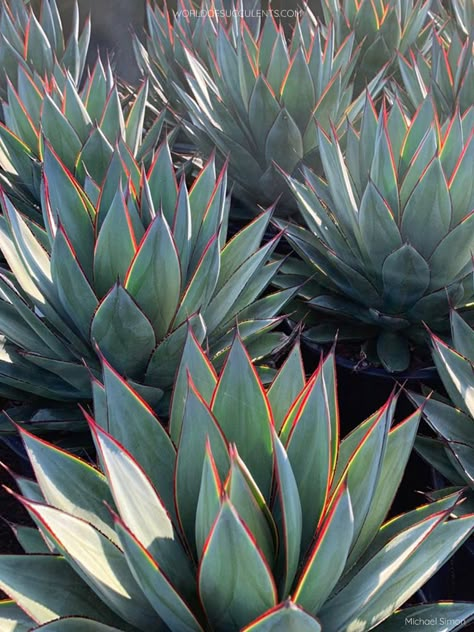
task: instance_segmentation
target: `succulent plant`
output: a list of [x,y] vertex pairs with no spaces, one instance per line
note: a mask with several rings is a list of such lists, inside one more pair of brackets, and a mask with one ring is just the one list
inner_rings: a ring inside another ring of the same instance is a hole
[[255,221],[226,243],[228,206],[225,169],[216,177],[214,161],[210,160],[196,178],[189,192],[184,177],[178,184],[167,143],[162,143],[148,172],[141,171],[131,156],[115,149],[101,189],[81,187],[49,144],[45,144],[42,190],[45,229],[29,221],[3,196],[4,217],[0,219],[0,245],[12,273],[4,269],[0,275],[0,333],[4,338],[0,368],[0,391],[11,399],[18,389],[45,399],[74,402],[91,398],[90,373],[99,369],[96,345],[124,376],[140,384],[141,394],[155,405],[172,383],[189,325],[201,341],[206,341],[211,358],[222,363],[237,320],[254,358],[262,358],[285,340],[282,334],[267,333],[280,321],[279,311],[294,292],[276,292],[260,298],[280,266],[268,262],[280,236],[260,245],[273,210],[261,213]]
[[442,121],[454,115],[458,108],[462,114],[474,104],[474,70],[473,41],[471,37],[463,41],[455,30],[448,42],[434,31],[429,55],[424,55],[420,52],[414,53],[410,51],[409,57],[399,56],[399,62],[400,74],[402,79],[403,91],[398,90],[396,86],[394,91],[413,114],[426,97],[429,92],[435,102],[438,115]]
[[27,0],[3,0],[0,9],[0,66],[2,70],[0,77],[0,97],[6,97],[8,80],[17,86],[19,68],[31,78],[36,74],[43,78],[53,76],[58,65],[70,74],[71,79],[76,85],[80,84],[85,67],[90,37],[90,21],[86,20],[83,30],[79,33],[79,11],[76,3],[69,38],[65,39],[63,26],[56,0],[42,0],[39,20]]
[[453,30],[456,30],[459,36],[464,39],[472,36],[474,25],[474,8],[471,0],[433,0],[432,8],[435,16],[438,28],[444,33],[452,34]]
[[472,4],[469,0],[451,0],[450,4],[458,26],[466,37],[471,36],[474,28],[474,8]]
[[[471,488],[466,501],[460,508],[461,511],[474,513],[474,332],[470,325],[458,314],[453,310],[451,317],[452,347],[435,335],[431,336],[433,357],[440,376],[451,402],[435,393],[424,405],[423,412],[425,419],[437,434],[438,438],[421,436],[417,439],[416,448],[425,459],[429,462],[454,486]],[[419,395],[410,392],[411,400],[418,406],[423,398]],[[451,493],[449,488],[445,493]]]
[[[186,107],[176,87],[187,90],[186,72],[190,70],[185,49],[193,50],[198,57],[210,63],[212,59],[211,51],[215,48],[215,40],[219,25],[229,28],[232,23],[234,27],[240,19],[228,17],[225,10],[225,3],[221,0],[212,3],[207,0],[202,0],[199,9],[189,0],[180,0],[175,10],[170,10],[166,4],[158,3],[153,0],[146,0],[146,21],[147,27],[145,44],[136,36],[133,41],[136,59],[143,75],[150,78],[154,89],[150,96],[159,110],[168,105],[182,115],[186,114]],[[253,8],[257,9],[261,7],[258,0],[241,0],[239,4],[244,16]],[[255,17],[243,17],[254,33],[260,21],[255,12]],[[237,4],[231,7],[237,9]]]
[[462,307],[473,301],[472,254],[474,247],[474,196],[472,169],[474,157],[474,106],[461,116],[458,112],[440,128],[432,100],[427,97],[411,120],[407,119],[400,104],[396,101],[390,111],[384,104],[378,114],[368,97],[359,132],[349,126],[345,136],[346,151],[343,156],[336,132],[319,131],[322,160],[326,181],[305,169],[306,184],[289,179],[307,227],[281,221],[289,241],[304,262],[287,263],[278,284],[309,282],[303,293],[307,306],[329,314],[329,324],[322,321],[306,333],[308,337],[318,342],[325,342],[339,331],[339,340],[370,340],[375,343],[379,361],[390,372],[404,371],[410,364],[410,349],[426,342],[425,322],[435,333],[449,330],[449,311],[451,307]]
[[393,64],[398,54],[406,55],[416,46],[422,48],[429,39],[428,25],[430,20],[429,11],[432,0],[323,0],[322,5],[327,25],[334,23],[337,43],[341,42],[351,33],[355,34],[356,43],[362,47],[356,70],[356,89],[361,90],[380,70],[386,64]]
[[[148,52],[148,65],[158,91],[167,94],[172,108],[178,111],[180,121],[197,148],[207,156],[215,146],[222,160],[230,156],[229,173],[237,197],[251,203],[272,204],[281,195],[280,211],[285,214],[295,209],[295,204],[274,163],[287,172],[298,174],[301,164],[319,166],[318,125],[329,131],[331,119],[337,126],[347,119],[354,120],[363,106],[363,95],[353,101],[352,77],[357,57],[354,36],[350,34],[337,48],[334,29],[330,28],[324,36],[309,8],[297,19],[288,43],[282,24],[278,26],[272,15],[268,16],[262,27],[258,21],[250,27],[245,20],[231,20],[228,24],[217,18],[198,19],[199,26],[189,33],[183,25],[184,19],[171,22],[171,17],[157,9],[152,15],[157,24],[152,27]],[[375,95],[383,84],[381,71],[369,86]]]
[[87,418],[98,452],[99,469],[22,430],[22,436],[38,482],[19,480],[21,500],[35,522],[44,541],[23,532],[29,554],[0,556],[0,585],[15,602],[8,604],[13,621],[23,621],[25,612],[37,626],[55,620],[56,627],[76,618],[78,630],[86,617],[92,630],[248,631],[291,630],[301,631],[394,630],[405,615],[460,612],[462,616],[443,630],[451,630],[474,615],[473,604],[422,606],[397,613],[397,609],[442,565],[474,529],[474,517],[448,519],[460,497],[458,493],[383,523],[403,474],[417,430],[419,410],[391,429],[396,396],[340,442],[334,356],[327,357],[306,381],[297,345],[266,392],[239,337],[235,338],[223,370],[218,377],[192,334],[188,335],[175,386],[168,433],[136,392],[105,362],[102,384],[95,385],[95,420]]
[[45,143],[49,143],[68,169],[82,185],[96,188],[101,186],[114,150],[118,146],[125,162],[131,154],[138,161],[151,162],[153,151],[158,144],[164,126],[166,113],[156,114],[154,122],[145,133],[143,129],[148,93],[148,82],[144,83],[133,98],[122,95],[117,86],[109,63],[104,67],[99,59],[79,90],[70,74],[56,64],[54,77],[42,79],[38,74],[31,75],[20,66],[18,70],[18,88],[8,81],[6,100],[3,105],[5,124],[0,124],[0,142],[5,150],[0,153],[0,173],[6,190],[21,210],[36,221],[41,223],[41,175]]

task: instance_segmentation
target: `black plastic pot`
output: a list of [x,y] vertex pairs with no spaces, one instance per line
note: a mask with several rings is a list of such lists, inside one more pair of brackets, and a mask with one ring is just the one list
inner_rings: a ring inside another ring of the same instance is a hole
[[395,380],[399,382],[439,382],[438,374],[435,366],[431,366],[425,368],[397,373],[388,373],[385,369],[371,366],[360,368],[353,361],[341,356],[336,356],[336,361],[338,365],[355,373],[365,375],[371,377],[380,378],[388,380]]
[[[343,425],[342,429],[347,432],[351,430],[384,404],[397,385],[407,384],[411,390],[420,391],[422,384],[434,390],[443,390],[442,384],[435,367],[431,367],[394,374],[389,373],[382,368],[370,367],[362,367],[354,362],[337,354],[336,348],[336,364],[338,369],[339,401]],[[302,334],[301,344],[305,367],[308,372],[314,371],[319,362],[321,354],[328,353],[330,346],[313,343]],[[397,410],[397,417],[403,418],[413,412],[413,405],[402,395]]]
[[[418,369],[394,373],[390,373],[381,367],[368,366],[364,366],[357,362],[336,353],[336,362],[339,367],[349,371],[355,375],[386,380],[391,382],[395,381],[399,383],[411,382],[423,382],[434,386],[442,386],[435,366],[429,366]],[[313,354],[318,362],[320,354],[328,350],[330,346],[317,343],[310,340],[304,334],[301,336],[302,348],[306,353],[309,359]]]

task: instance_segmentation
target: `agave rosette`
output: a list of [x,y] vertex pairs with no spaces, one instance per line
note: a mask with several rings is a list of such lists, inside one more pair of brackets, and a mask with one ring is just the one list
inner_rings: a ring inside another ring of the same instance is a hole
[[398,54],[406,55],[414,48],[424,48],[425,44],[429,45],[429,36],[430,10],[431,0],[324,0],[322,6],[327,25],[334,23],[336,34],[336,42],[340,43],[351,33],[355,34],[356,43],[362,46],[357,66],[355,83],[358,89],[362,89],[381,69],[386,64],[392,64]]
[[5,98],[8,78],[15,86],[18,78],[18,68],[22,68],[24,72],[32,76],[36,73],[42,77],[53,76],[57,64],[70,74],[76,85],[80,83],[85,67],[90,38],[90,22],[87,18],[81,33],[79,26],[79,11],[76,3],[69,37],[66,42],[61,17],[55,0],[42,0],[39,18],[37,18],[30,4],[24,0],[3,0],[0,10],[0,65],[2,72],[0,79],[0,96]]
[[429,55],[411,51],[408,57],[400,56],[399,63],[402,91],[395,85],[395,92],[412,113],[416,110],[426,97],[429,92],[435,102],[438,114],[442,120],[453,116],[457,108],[462,113],[468,110],[474,102],[474,70],[473,39],[468,37],[464,42],[455,30],[448,41],[435,32],[433,33]]
[[[186,107],[177,90],[177,86],[186,90],[187,84],[184,70],[189,70],[186,49],[191,49],[202,59],[208,63],[212,60],[211,51],[214,47],[219,24],[236,27],[240,19],[237,13],[237,5],[233,5],[234,15],[231,10],[226,11],[225,4],[219,0],[215,2],[203,0],[198,10],[191,0],[179,0],[176,10],[171,11],[166,4],[162,5],[152,1],[146,0],[146,17],[147,29],[145,45],[135,36],[134,44],[136,60],[144,76],[150,77],[154,90],[150,96],[160,109],[169,104],[175,112],[186,114]],[[260,19],[256,10],[260,8],[259,0],[245,0],[238,5],[247,23],[254,31],[258,26]]]
[[[438,438],[421,436],[417,439],[416,448],[425,459],[430,463],[454,486],[471,488],[466,501],[460,510],[474,512],[474,329],[454,310],[451,315],[452,347],[436,335],[431,336],[433,358],[444,386],[451,401],[435,393],[424,405],[423,412],[425,419],[437,434]],[[409,395],[416,405],[420,405],[421,397],[413,392]],[[436,495],[453,491],[449,488],[441,492],[437,490]]]
[[384,105],[378,115],[369,97],[365,106],[359,132],[349,126],[345,135],[346,152],[343,156],[336,132],[320,130],[320,144],[325,180],[306,169],[305,184],[289,179],[307,227],[283,222],[288,240],[304,261],[287,263],[279,280],[280,285],[308,282],[302,293],[309,306],[330,315],[332,323],[321,323],[307,332],[308,338],[324,343],[338,331],[340,340],[372,340],[380,363],[390,372],[404,371],[409,366],[411,348],[424,344],[426,337],[424,322],[436,333],[449,330],[449,308],[466,306],[473,300],[472,257],[474,246],[474,189],[471,175],[474,156],[474,106],[462,115],[458,112],[441,127],[438,122],[433,101],[426,98],[411,120],[407,119],[400,103],[396,101],[390,111]]
[[[169,434],[134,390],[105,362],[102,382],[95,385],[95,420],[88,419],[100,462],[100,470],[22,430],[23,439],[38,482],[19,480],[23,502],[38,526],[43,541],[30,530],[20,534],[30,555],[0,556],[0,585],[17,604],[8,603],[14,621],[26,612],[34,626],[74,617],[79,627],[83,617],[117,630],[261,631],[282,629],[341,632],[350,628],[392,630],[404,616],[421,612],[419,608],[394,613],[464,541],[474,527],[474,517],[447,519],[460,498],[458,493],[384,523],[410,453],[419,422],[419,411],[392,428],[396,396],[340,442],[334,358],[331,354],[307,381],[297,345],[266,392],[240,339],[236,337],[219,377],[193,336],[189,334],[174,389]],[[433,604],[427,613],[461,612],[466,623],[474,612],[473,604]]]
[[32,75],[19,66],[17,87],[8,81],[7,94],[3,107],[5,123],[0,125],[0,142],[5,150],[0,154],[0,168],[5,187],[22,211],[41,222],[40,196],[42,168],[45,142],[49,143],[68,169],[82,185],[89,189],[101,186],[114,151],[118,146],[125,162],[130,154],[138,161],[145,161],[149,164],[163,129],[166,113],[158,114],[147,132],[143,129],[148,96],[148,82],[144,83],[133,98],[121,94],[116,84],[109,62],[104,66],[99,59],[79,90],[71,75],[57,64],[54,77],[43,79],[37,74]]
[[[354,36],[350,34],[337,48],[332,27],[325,36],[308,9],[298,18],[288,41],[282,25],[278,25],[270,14],[261,26],[259,22],[250,26],[245,20],[207,22],[214,30],[205,57],[200,47],[183,35],[179,27],[173,28],[171,42],[180,41],[184,58],[179,76],[167,75],[167,81],[173,80],[175,90],[169,93],[170,107],[180,110],[180,102],[187,110],[179,119],[198,150],[208,155],[215,146],[221,159],[230,156],[229,175],[233,182],[235,195],[246,201],[270,204],[282,193],[281,212],[294,211],[294,203],[274,163],[289,173],[298,173],[301,165],[319,166],[317,125],[329,130],[330,118],[338,124],[343,120],[356,118],[363,104],[363,97],[353,100],[352,77],[357,57]],[[370,89],[374,95],[381,89],[383,70],[371,83]],[[160,51],[156,50],[156,64],[160,64]],[[179,102],[175,101],[175,91],[179,95]],[[183,73],[187,82],[183,85]]]
[[178,183],[167,143],[162,143],[148,172],[141,171],[131,155],[115,151],[100,190],[82,188],[48,144],[44,145],[43,212],[46,229],[27,221],[6,196],[3,200],[4,216],[0,221],[1,249],[13,273],[1,271],[0,332],[4,338],[0,374],[2,392],[13,394],[19,389],[50,400],[76,401],[91,398],[89,370],[99,370],[96,345],[124,376],[141,384],[142,394],[155,405],[173,381],[189,323],[201,341],[206,341],[211,358],[221,363],[237,320],[255,358],[262,358],[284,341],[284,335],[269,332],[280,320],[278,314],[294,291],[273,293],[260,297],[280,267],[269,260],[280,236],[261,244],[273,210],[260,213],[256,220],[226,243],[228,206],[225,169],[217,176],[212,158],[197,176],[189,192],[184,178]]

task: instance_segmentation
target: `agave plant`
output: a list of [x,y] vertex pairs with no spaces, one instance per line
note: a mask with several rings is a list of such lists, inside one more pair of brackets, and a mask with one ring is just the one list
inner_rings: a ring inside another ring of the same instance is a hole
[[[233,20],[227,25],[218,19],[216,24],[210,17],[190,34],[177,21],[173,27],[169,16],[159,18],[167,24],[167,31],[157,26],[153,28],[150,41],[157,44],[148,53],[150,59],[156,57],[153,67],[161,68],[161,75],[157,70],[153,75],[160,91],[169,97],[171,107],[179,112],[183,104],[188,112],[179,119],[200,152],[208,155],[216,146],[221,160],[230,155],[229,174],[235,186],[234,193],[243,200],[271,205],[280,194],[284,195],[280,205],[282,213],[294,210],[294,203],[274,163],[287,172],[297,174],[302,163],[315,167],[319,165],[317,125],[329,129],[331,120],[337,124],[356,117],[364,103],[362,97],[354,101],[351,80],[357,57],[353,34],[336,48],[334,29],[330,28],[325,38],[311,12],[307,8],[302,17],[297,19],[289,43],[282,28],[270,14],[262,26],[257,22],[252,30],[245,20]],[[178,71],[168,64],[170,44],[162,43],[166,36],[172,44]],[[382,87],[382,72],[369,87],[374,94]],[[168,82],[173,82],[173,90],[168,91]]]
[[467,0],[451,0],[452,13],[453,13],[458,26],[465,36],[471,36],[474,26],[474,6]]
[[0,333],[4,338],[0,371],[1,391],[9,396],[10,388],[23,390],[39,397],[70,402],[91,398],[90,371],[99,370],[96,345],[123,375],[140,385],[141,394],[155,405],[172,384],[189,323],[201,341],[205,340],[211,357],[219,364],[230,344],[237,319],[254,357],[263,358],[284,340],[281,334],[267,333],[281,320],[277,315],[293,292],[277,292],[260,299],[279,266],[268,262],[280,236],[260,245],[273,210],[264,211],[255,221],[226,244],[227,201],[225,168],[217,178],[213,160],[208,161],[189,191],[184,177],[178,185],[167,142],[162,144],[149,171],[145,175],[131,157],[115,150],[101,189],[83,189],[47,143],[44,148],[43,209],[46,230],[28,222],[5,196],[3,200],[4,215],[0,223],[0,246],[13,274],[5,270],[0,275]]
[[[38,482],[20,480],[21,500],[36,523],[43,541],[29,537],[28,555],[0,556],[0,585],[15,602],[5,606],[14,622],[24,621],[26,612],[30,626],[56,621],[55,626],[75,620],[79,630],[85,617],[106,630],[236,631],[296,630],[301,631],[394,630],[403,618],[420,612],[420,608],[395,612],[444,562],[474,529],[474,517],[448,519],[460,496],[455,494],[384,523],[410,453],[418,425],[419,411],[392,428],[396,396],[340,442],[334,359],[331,354],[306,381],[296,346],[266,393],[238,336],[218,377],[192,334],[188,336],[177,378],[168,433],[134,390],[105,362],[103,381],[95,386],[95,420],[87,418],[99,456],[100,470],[22,430],[21,433]],[[474,615],[473,604],[435,605],[427,608],[429,614],[457,612],[462,614],[448,631]]]
[[[193,50],[198,57],[209,63],[212,58],[211,50],[215,48],[215,40],[219,26],[223,24],[227,30],[232,23],[235,29],[240,19],[237,13],[232,16],[232,10],[226,11],[226,2],[219,0],[213,2],[202,0],[199,10],[190,0],[179,0],[176,11],[170,11],[167,5],[147,0],[146,7],[146,17],[147,29],[145,46],[137,36],[133,41],[137,63],[144,76],[150,77],[154,90],[151,96],[157,106],[161,109],[166,105],[170,105],[174,111],[186,115],[186,105],[182,100],[176,87],[187,90],[186,71],[190,71],[185,49]],[[243,18],[253,33],[258,29],[260,4],[259,0],[240,0],[238,6]],[[231,7],[237,11],[237,4]]]
[[399,53],[406,55],[415,47],[423,48],[426,43],[429,47],[429,32],[427,28],[430,21],[429,13],[431,0],[324,0],[322,6],[327,24],[334,23],[336,31],[336,42],[340,43],[351,33],[355,34],[356,41],[361,47],[360,57],[357,65],[355,82],[357,89],[362,89],[380,70],[384,64],[391,64]]
[[[309,300],[308,306],[331,315],[332,324],[321,323],[307,333],[316,342],[324,342],[338,331],[340,340],[373,340],[380,363],[390,372],[404,371],[410,364],[410,350],[426,341],[425,322],[435,333],[449,330],[449,307],[462,307],[473,301],[472,254],[474,247],[474,191],[471,174],[474,157],[473,106],[462,117],[458,112],[440,128],[432,99],[427,97],[410,122],[397,101],[390,111],[383,105],[379,115],[368,97],[359,132],[349,126],[346,133],[346,154],[342,154],[338,137],[334,130],[327,134],[320,129],[320,146],[326,181],[307,169],[305,184],[289,179],[307,228],[292,223],[286,226],[288,240],[304,261],[286,265],[292,284],[312,279],[302,295]],[[278,284],[286,285],[284,274]]]
[[472,38],[468,38],[463,42],[456,30],[447,43],[438,33],[433,33],[430,55],[424,55],[420,52],[415,53],[411,52],[409,57],[400,56],[399,61],[400,73],[405,94],[395,87],[395,91],[412,112],[416,110],[430,92],[435,102],[438,114],[442,120],[453,116],[457,108],[463,113],[471,107],[474,102],[474,69],[473,42]]
[[49,143],[68,169],[82,185],[96,188],[101,186],[114,150],[118,146],[125,162],[132,155],[138,161],[146,160],[150,164],[152,152],[158,144],[166,116],[165,111],[157,116],[150,129],[145,133],[143,128],[148,95],[148,83],[144,83],[133,99],[122,96],[116,84],[109,63],[104,67],[100,59],[79,90],[71,76],[56,64],[54,77],[43,79],[36,75],[32,76],[20,66],[18,70],[18,86],[8,83],[6,100],[3,105],[5,124],[0,126],[0,141],[5,149],[0,154],[0,169],[6,190],[15,198],[15,204],[36,221],[40,223],[41,174],[45,142]]
[[79,30],[79,11],[76,3],[73,15],[73,21],[69,38],[65,41],[64,30],[56,0],[42,0],[39,20],[27,0],[3,0],[0,9],[0,65],[2,72],[0,79],[0,97],[6,97],[8,80],[17,85],[19,68],[31,78],[36,74],[44,78],[54,76],[56,64],[69,73],[76,86],[80,84],[84,71],[90,38],[90,21],[86,20],[83,30]]
[[[452,347],[435,335],[431,335],[433,357],[441,379],[452,403],[438,395],[433,396],[424,406],[423,412],[426,420],[440,438],[418,437],[416,447],[423,457],[435,467],[452,485],[471,488],[466,501],[462,507],[463,511],[474,512],[474,371],[474,331],[460,315],[453,311],[451,317]],[[423,398],[414,393],[409,393],[412,400],[418,406]]]
[[463,40],[471,36],[474,28],[474,8],[470,0],[437,0],[433,0],[433,7],[437,25],[443,32],[452,33],[454,28]]

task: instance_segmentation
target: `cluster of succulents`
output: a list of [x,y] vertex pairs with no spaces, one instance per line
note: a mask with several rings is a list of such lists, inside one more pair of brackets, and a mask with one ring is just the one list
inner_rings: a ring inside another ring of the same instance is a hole
[[[455,632],[474,620],[474,604],[461,602],[417,603],[424,584],[467,542],[474,532],[474,179],[473,7],[467,0],[322,0],[318,20],[307,6],[288,22],[257,0],[179,1],[177,11],[148,0],[146,39],[133,41],[143,80],[136,88],[119,81],[109,60],[87,68],[90,22],[80,32],[78,11],[66,37],[57,0],[42,0],[38,16],[27,0],[4,0],[0,12],[0,390],[7,411],[0,416],[0,432],[14,436],[29,468],[27,476],[4,465],[16,483],[7,490],[29,514],[30,525],[10,524],[25,554],[0,554],[0,587],[9,597],[0,603],[0,630],[79,632],[278,632],[399,632],[409,620],[431,620],[436,632]],[[433,363],[446,392],[412,386],[405,392],[415,408],[402,422],[397,419],[398,390],[364,421],[340,420],[337,365],[340,352],[368,360],[389,379],[409,373],[420,362]],[[424,489],[426,504],[393,511],[413,449],[438,472],[437,489]],[[317,345],[317,369],[308,371],[307,356]]]
[[[181,17],[172,27],[169,12],[158,9],[149,11],[150,45],[146,55],[141,55],[143,68],[149,69],[156,95],[166,94],[170,105],[200,151],[207,155],[216,147],[222,159],[231,154],[229,174],[235,184],[234,194],[247,201],[269,204],[282,194],[281,211],[289,214],[295,205],[276,166],[290,173],[296,173],[302,164],[319,165],[318,126],[329,130],[331,123],[340,124],[347,118],[353,120],[361,109],[363,98],[354,99],[353,76],[359,53],[353,33],[338,42],[334,25],[322,30],[307,7],[302,17],[298,18],[289,39],[271,15],[264,22],[249,26],[246,20],[229,20],[225,25],[210,18],[195,19],[194,29]],[[382,83],[382,71],[374,77],[369,89],[374,96],[379,93]]]
[[[218,376],[194,337],[189,333],[176,381],[168,433],[133,389],[105,362],[95,404],[95,419],[87,417],[100,462],[100,470],[23,430],[22,435],[37,481],[19,481],[20,499],[36,523],[40,536],[24,555],[0,556],[0,586],[15,597],[16,607],[28,613],[30,625],[76,621],[78,630],[86,618],[94,630],[256,630],[311,630],[390,629],[401,618],[395,612],[473,531],[474,517],[448,518],[459,502],[458,492],[384,523],[416,436],[420,410],[392,428],[396,397],[340,441],[334,356],[327,357],[309,379],[305,379],[298,347],[294,348],[266,393],[240,339],[236,337],[222,372]],[[460,607],[465,619],[474,612],[473,605]]]
[[83,30],[80,31],[79,11],[76,4],[69,36],[65,37],[64,28],[56,0],[45,0],[42,4],[39,18],[26,0],[3,0],[0,10],[0,65],[2,72],[0,79],[0,97],[5,98],[9,81],[16,87],[20,81],[18,73],[20,69],[32,79],[52,77],[59,68],[62,73],[67,72],[76,85],[80,85],[85,69],[91,30],[90,20],[86,20]]
[[326,24],[334,23],[339,43],[353,33],[362,50],[356,71],[356,84],[362,89],[381,69],[386,64],[393,65],[396,60],[396,55],[406,55],[415,45],[422,51],[427,42],[429,26],[427,22],[432,0],[323,0],[322,5]]
[[70,74],[59,67],[53,77],[42,79],[38,77],[34,79],[22,68],[18,68],[18,88],[8,81],[7,92],[3,105],[5,124],[0,126],[0,141],[5,148],[0,157],[0,172],[5,190],[25,214],[41,224],[41,175],[47,144],[51,147],[72,175],[87,189],[87,193],[93,197],[103,182],[114,151],[118,148],[124,162],[136,161],[150,163],[153,150],[165,130],[166,111],[159,114],[150,129],[143,130],[147,104],[148,85],[146,81],[133,98],[120,93],[109,64],[104,67],[99,60],[79,90]]
[[473,42],[472,37],[467,39],[463,42],[457,31],[454,31],[447,43],[443,40],[442,36],[436,33],[432,35],[431,60],[419,52],[407,58],[400,56],[399,65],[402,82],[401,88],[395,84],[395,90],[399,99],[403,101],[409,111],[414,112],[428,93],[433,97],[440,120],[444,120],[459,111],[463,114],[471,107],[474,100],[474,57],[472,53]]
[[155,406],[172,384],[188,327],[192,327],[200,341],[206,340],[210,357],[222,363],[238,318],[241,333],[255,359],[265,357],[282,343],[282,336],[270,332],[281,320],[280,312],[294,292],[290,289],[262,295],[280,267],[269,260],[280,237],[261,243],[273,209],[264,212],[227,242],[226,238],[229,207],[226,191],[226,171],[217,174],[212,159],[202,169],[189,190],[184,177],[178,183],[167,142],[159,145],[149,171],[145,173],[128,153],[127,164],[119,147],[113,152],[101,188],[82,188],[47,141],[44,147],[42,211],[45,228],[32,227],[7,197],[2,198],[4,214],[0,224],[0,243],[13,277],[5,271],[1,274],[0,333],[5,339],[0,367],[3,391],[7,397],[11,387],[56,401],[84,401],[91,398],[90,372],[97,374],[100,353],[142,390],[142,395]]
[[[312,280],[312,286],[301,288],[309,306],[329,313],[334,321],[332,335],[336,334],[341,318],[345,326],[340,335],[353,339],[358,337],[375,338],[378,357],[387,370],[393,372],[406,370],[410,364],[410,346],[425,338],[424,323],[440,333],[449,326],[449,307],[463,308],[474,302],[474,287],[472,273],[472,254],[474,250],[474,190],[471,176],[474,157],[474,106],[462,115],[458,112],[440,126],[431,96],[424,100],[413,117],[408,120],[398,100],[389,111],[384,103],[378,113],[371,99],[367,97],[359,130],[350,125],[343,133],[344,153],[341,139],[336,132],[319,131],[321,155],[325,179],[305,167],[303,183],[290,179],[306,228],[295,222],[285,224],[288,239],[305,263],[295,275],[291,262],[283,272],[282,286],[300,274]],[[327,336],[327,322],[311,329],[310,336],[317,341],[320,335]]]

